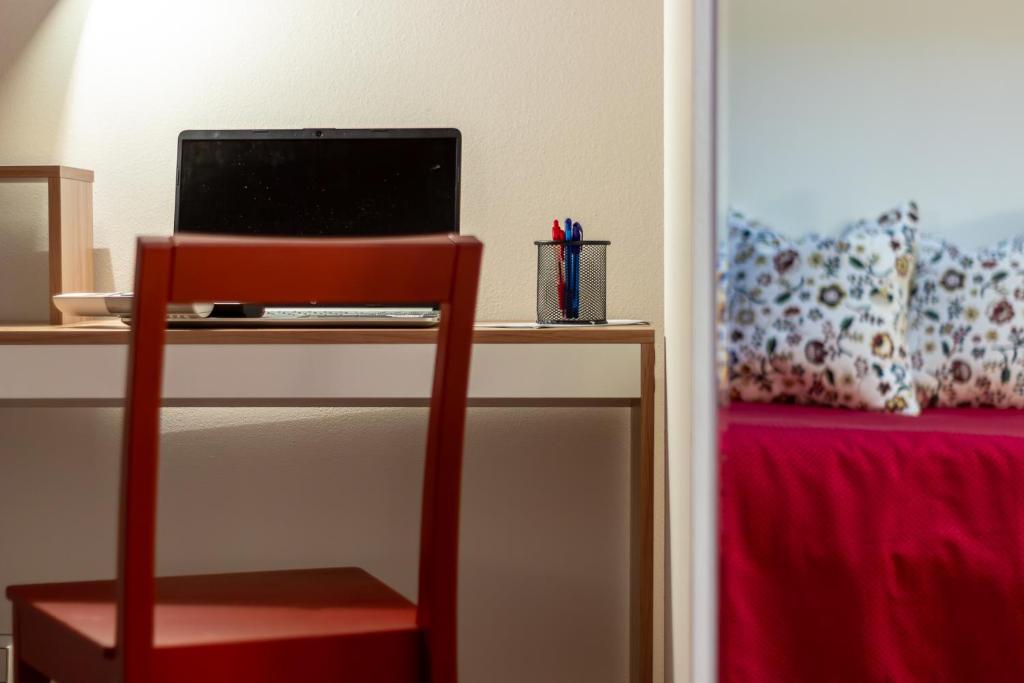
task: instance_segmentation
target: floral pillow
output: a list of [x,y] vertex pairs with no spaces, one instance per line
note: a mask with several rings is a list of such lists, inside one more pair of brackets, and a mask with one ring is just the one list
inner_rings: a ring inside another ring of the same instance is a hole
[[912,361],[920,402],[930,406],[980,406],[1024,408],[1024,238],[1003,242],[993,247],[975,251],[965,251],[946,241],[924,238],[919,246],[919,264],[911,299],[910,338],[913,350]]
[[728,403],[728,323],[726,315],[727,303],[728,243],[726,239],[719,239],[716,248],[715,321],[716,327],[716,344],[715,351],[716,373],[719,403],[724,404]]
[[810,403],[915,415],[919,413],[907,345],[907,313],[914,258],[918,216],[916,206],[912,203],[871,220],[851,225],[836,239],[813,235],[794,241],[735,212],[729,219],[730,234],[728,296],[730,398],[737,401]]

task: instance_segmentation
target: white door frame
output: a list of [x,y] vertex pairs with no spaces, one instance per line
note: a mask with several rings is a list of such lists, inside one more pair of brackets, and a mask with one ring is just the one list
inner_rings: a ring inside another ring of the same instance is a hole
[[668,458],[667,494],[669,607],[666,611],[666,680],[678,683],[717,683],[718,586],[718,484],[716,409],[714,284],[716,200],[716,96],[717,0],[664,0],[664,156],[666,447]]

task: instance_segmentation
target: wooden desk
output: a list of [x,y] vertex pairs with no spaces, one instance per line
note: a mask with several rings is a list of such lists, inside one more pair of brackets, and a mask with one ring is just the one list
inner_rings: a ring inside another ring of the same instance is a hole
[[[471,406],[622,406],[631,410],[630,635],[630,681],[650,683],[653,673],[653,576],[654,328],[647,326],[548,329],[476,329],[469,392]],[[169,329],[164,391],[166,406],[425,406],[431,387],[434,331],[429,329],[249,329]],[[124,398],[128,329],[121,322],[109,321],[64,325],[0,325],[0,406],[121,406]]]

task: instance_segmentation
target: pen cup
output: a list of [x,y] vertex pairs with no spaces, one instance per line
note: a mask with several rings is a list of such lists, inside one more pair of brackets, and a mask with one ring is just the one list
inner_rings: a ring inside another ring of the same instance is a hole
[[610,241],[594,240],[578,240],[574,241],[535,241],[538,250],[537,273],[537,322],[544,324],[602,324],[607,322],[606,311],[606,273],[607,251]]

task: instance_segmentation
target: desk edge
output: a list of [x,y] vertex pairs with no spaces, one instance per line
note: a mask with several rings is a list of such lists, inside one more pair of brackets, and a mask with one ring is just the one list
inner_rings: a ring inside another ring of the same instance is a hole
[[[353,328],[289,329],[245,329],[241,328],[169,330],[167,337],[168,344],[330,344],[434,343],[436,329],[357,329]],[[609,327],[522,329],[509,329],[477,327],[474,332],[474,343],[481,344],[566,344],[646,344],[655,342],[655,327],[638,325]],[[33,325],[0,325],[0,345],[98,345],[127,344],[129,336],[129,328]]]

